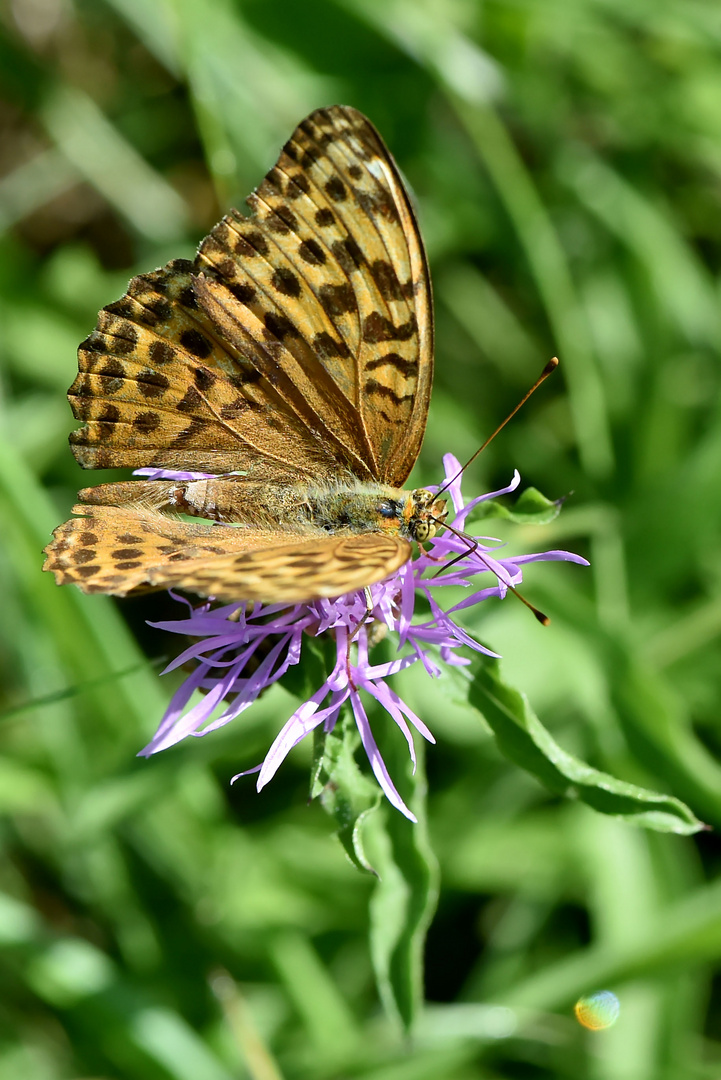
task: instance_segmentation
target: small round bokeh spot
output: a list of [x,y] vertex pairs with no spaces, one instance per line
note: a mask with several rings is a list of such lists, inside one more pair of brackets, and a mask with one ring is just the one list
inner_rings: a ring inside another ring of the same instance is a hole
[[620,1011],[620,1003],[614,992],[603,990],[580,998],[573,1009],[577,1020],[587,1029],[595,1031],[607,1029],[614,1024],[618,1018]]

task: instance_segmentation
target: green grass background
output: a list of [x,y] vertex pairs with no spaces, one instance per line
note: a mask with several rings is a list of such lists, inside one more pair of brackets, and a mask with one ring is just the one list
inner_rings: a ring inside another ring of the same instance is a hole
[[[721,1076],[721,1002],[713,971],[721,949],[719,706],[721,675],[721,425],[719,416],[721,241],[721,7],[701,0],[116,0],[7,0],[0,12],[0,605],[0,1080],[274,1080],[284,1078],[691,1080]],[[441,868],[441,892],[426,954],[427,1012],[411,1045],[379,1010],[367,942],[371,881],[349,866],[318,804],[306,805],[310,747],[300,747],[259,797],[250,778],[229,789],[230,775],[259,761],[294,701],[279,688],[224,731],[143,762],[134,757],[156,726],[174,684],[156,675],[169,644],[144,624],[173,610],[162,597],[120,603],[57,587],[41,570],[41,549],[85,482],[65,444],[72,420],[64,395],[76,369],[74,353],[102,305],[120,297],[130,276],[192,252],[216,219],[257,184],[296,123],[314,107],[339,101],[364,110],[378,126],[414,189],[433,270],[437,316],[437,372],[426,442],[414,480],[437,483],[443,451],[469,456],[556,352],[563,367],[468,473],[469,494],[506,484],[514,468],[553,499],[572,492],[559,519],[546,529],[502,526],[514,551],[564,546],[588,555],[593,567],[530,566],[525,590],[553,619],[544,631],[518,603],[489,603],[471,627],[504,656],[504,677],[525,691],[560,744],[601,769],[685,800],[711,829],[691,839],[645,832],[551,795],[500,756],[487,732],[444,682],[409,676],[401,688],[439,737],[428,753],[430,834]],[[576,997],[602,987],[619,994],[622,1018],[607,1033],[587,1034],[571,1018]]]

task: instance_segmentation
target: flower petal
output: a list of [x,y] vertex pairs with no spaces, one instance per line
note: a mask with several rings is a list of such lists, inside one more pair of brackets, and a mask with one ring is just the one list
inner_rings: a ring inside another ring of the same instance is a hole
[[389,801],[410,820],[416,823],[417,819],[404,802],[393,783],[373,737],[368,719],[359,696],[357,690],[351,690],[350,695],[353,711],[364,748],[375,776]]
[[339,711],[342,702],[320,710],[319,705],[328,692],[328,686],[325,682],[322,687],[307,701],[300,706],[285,724],[271,746],[264,760],[257,783],[257,790],[260,791],[273,777],[289,752],[296,745],[310,732],[323,722],[331,711]]

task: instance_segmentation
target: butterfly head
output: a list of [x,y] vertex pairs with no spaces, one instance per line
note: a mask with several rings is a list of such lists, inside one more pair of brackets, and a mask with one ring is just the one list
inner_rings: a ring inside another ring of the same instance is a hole
[[406,524],[408,532],[412,539],[419,543],[423,543],[433,538],[436,534],[438,527],[444,523],[448,515],[446,499],[437,499],[434,493],[426,489],[414,489],[410,494],[404,515],[407,519]]

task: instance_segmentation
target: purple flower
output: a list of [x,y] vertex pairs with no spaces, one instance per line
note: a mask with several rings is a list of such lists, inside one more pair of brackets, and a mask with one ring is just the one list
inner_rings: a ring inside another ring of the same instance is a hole
[[[250,706],[265,688],[278,681],[301,657],[303,635],[329,634],[335,639],[336,659],[332,671],[311,697],[299,706],[280,731],[261,765],[233,778],[258,772],[257,789],[261,790],[275,774],[290,750],[320,724],[326,733],[332,730],[344,705],[349,702],[373,772],[389,801],[411,820],[416,820],[394,785],[375,742],[363,703],[364,693],[376,699],[403,732],[415,768],[412,727],[430,742],[436,741],[424,723],[387,683],[388,677],[420,661],[431,678],[442,674],[441,664],[466,665],[471,661],[458,653],[462,647],[497,656],[469,636],[453,619],[454,614],[492,597],[502,598],[522,581],[522,564],[535,561],[564,560],[588,565],[585,559],[562,550],[499,559],[499,548],[480,544],[470,551],[468,542],[446,530],[430,542],[430,552],[420,550],[417,556],[384,582],[371,586],[372,615],[368,618],[364,592],[350,593],[335,599],[295,605],[231,603],[215,608],[209,601],[197,607],[177,596],[188,608],[187,618],[152,625],[196,639],[165,670],[170,671],[194,660],[196,667],[177,690],[153,739],[140,753],[145,757],[175,744],[188,735],[201,736],[230,722]],[[456,515],[448,520],[459,531],[477,504],[515,490],[521,481],[517,471],[507,487],[464,503],[460,487],[460,462],[451,454],[444,457],[447,488]],[[373,664],[369,657],[368,629],[380,623],[397,636],[397,657],[388,663]],[[471,590],[468,596],[444,612],[434,594],[437,589],[461,585]],[[413,622],[416,596],[427,599],[431,615],[426,621]],[[477,590],[469,580],[489,572],[496,577],[494,584]],[[195,689],[206,693],[195,705],[187,707]]]

